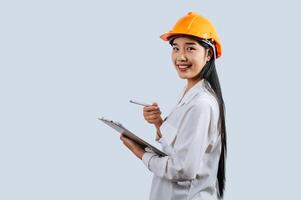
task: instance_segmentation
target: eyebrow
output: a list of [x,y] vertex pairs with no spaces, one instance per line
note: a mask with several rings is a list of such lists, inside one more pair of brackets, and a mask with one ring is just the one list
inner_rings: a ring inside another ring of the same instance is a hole
[[[194,42],[188,42],[186,43],[184,44],[186,45],[198,45]],[[173,43],[172,46],[179,45],[177,43]]]

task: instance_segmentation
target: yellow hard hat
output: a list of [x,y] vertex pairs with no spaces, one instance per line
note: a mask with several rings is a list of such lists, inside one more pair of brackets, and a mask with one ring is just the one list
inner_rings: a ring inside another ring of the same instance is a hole
[[209,20],[195,12],[189,12],[188,14],[178,20],[171,31],[160,36],[160,38],[164,40],[164,41],[168,41],[171,37],[171,36],[180,35],[188,35],[196,37],[206,41],[210,43],[215,47],[214,51],[216,52],[216,58],[220,57],[222,53],[222,49],[220,40],[215,29],[213,25]]

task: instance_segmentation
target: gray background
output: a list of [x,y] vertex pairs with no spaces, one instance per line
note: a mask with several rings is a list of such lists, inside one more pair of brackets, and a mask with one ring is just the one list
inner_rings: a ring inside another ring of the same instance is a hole
[[0,200],[27,199],[33,200],[60,199],[148,199],[152,175],[121,143],[118,134],[97,120],[98,116],[104,116],[121,122],[142,137],[154,144],[154,128],[143,120],[141,107],[127,103],[132,98],[146,102],[158,102],[165,116],[175,104],[175,99],[186,83],[179,79],[171,63],[169,45],[159,39],[159,35],[169,30],[178,18],[190,11],[196,11],[209,18],[215,24],[223,44],[223,56],[216,62],[226,104],[228,137],[227,184],[225,199],[298,199],[300,176],[300,107],[300,91],[297,87],[301,84],[299,55],[300,43],[300,4],[296,1],[262,1],[258,0],[246,1],[231,0],[225,1],[177,1],[173,0],[157,1],[140,1],[136,0],[120,1],[69,1],[65,0],[39,1],[0,1]]

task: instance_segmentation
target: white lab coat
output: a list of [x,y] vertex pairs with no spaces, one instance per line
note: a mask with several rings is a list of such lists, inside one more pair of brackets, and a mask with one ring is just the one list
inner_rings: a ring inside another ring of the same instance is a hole
[[174,108],[163,123],[160,128],[162,136],[159,141],[162,146],[162,150],[169,156],[159,157],[149,149],[143,156],[142,160],[146,167],[154,174],[153,177],[150,195],[150,200],[216,200],[218,187],[217,182],[217,174],[218,166],[221,150],[221,138],[218,129],[219,108],[216,99],[209,91],[206,85],[211,86],[206,80],[202,79],[184,94],[185,88],[182,91],[179,102]]

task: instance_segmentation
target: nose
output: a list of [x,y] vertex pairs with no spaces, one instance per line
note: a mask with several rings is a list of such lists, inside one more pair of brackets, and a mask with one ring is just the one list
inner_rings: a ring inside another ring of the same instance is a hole
[[177,58],[177,61],[187,61],[187,58],[184,52],[182,52],[180,53],[179,54]]

